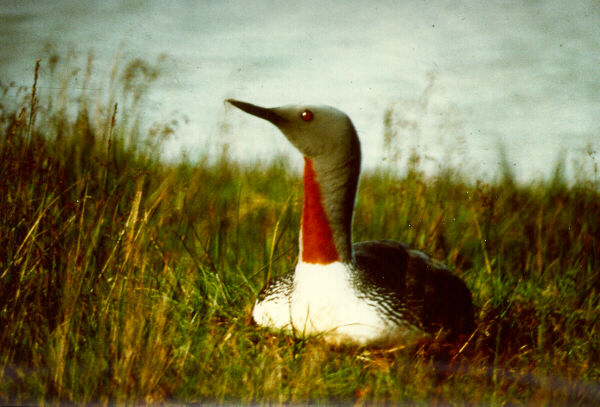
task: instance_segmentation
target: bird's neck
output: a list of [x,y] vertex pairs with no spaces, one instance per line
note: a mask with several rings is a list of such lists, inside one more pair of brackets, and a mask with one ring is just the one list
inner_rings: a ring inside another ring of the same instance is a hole
[[349,264],[352,260],[351,230],[354,202],[358,180],[358,168],[354,169],[350,166],[343,166],[335,168],[320,168],[310,159],[305,157],[304,182],[304,201],[302,215],[301,238],[301,261],[305,263],[318,264],[328,264],[338,261]]

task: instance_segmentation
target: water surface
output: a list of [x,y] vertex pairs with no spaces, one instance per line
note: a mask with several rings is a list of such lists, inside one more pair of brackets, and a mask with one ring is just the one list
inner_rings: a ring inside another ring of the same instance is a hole
[[[549,175],[562,151],[570,164],[587,156],[589,162],[599,161],[600,133],[600,4],[596,1],[467,2],[461,1],[315,1],[289,2],[263,1],[79,1],[75,0],[17,1],[0,2],[0,69],[2,81],[30,85],[34,63],[47,43],[62,52],[71,49],[95,54],[95,76],[106,78],[116,58],[154,60],[165,54],[161,78],[153,86],[143,116],[148,123],[187,115],[189,120],[167,146],[165,157],[176,157],[182,149],[192,156],[202,151],[218,151],[224,143],[239,159],[266,159],[278,153],[289,154],[296,166],[301,160],[274,127],[222,105],[228,96],[268,106],[299,102],[332,104],[350,114],[362,140],[365,166],[371,168],[406,159],[412,149],[420,153],[429,172],[447,163],[480,177],[498,173],[499,146],[504,146],[510,164],[520,180]],[[384,115],[387,110],[395,131],[391,143],[384,143]],[[105,82],[99,81],[88,92],[103,93]],[[72,84],[74,93],[83,81],[82,72]]]

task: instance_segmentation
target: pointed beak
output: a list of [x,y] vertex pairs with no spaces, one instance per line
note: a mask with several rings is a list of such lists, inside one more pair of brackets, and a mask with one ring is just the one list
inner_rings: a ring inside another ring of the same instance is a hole
[[245,112],[258,117],[266,120],[272,123],[277,126],[288,120],[275,112],[274,109],[261,107],[248,103],[240,101],[233,99],[228,99],[225,101]]

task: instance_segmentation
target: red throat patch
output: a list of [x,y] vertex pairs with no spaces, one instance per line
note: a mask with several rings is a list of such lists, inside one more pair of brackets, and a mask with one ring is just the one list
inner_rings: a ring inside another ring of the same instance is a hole
[[320,187],[316,179],[312,161],[305,157],[304,181],[304,203],[302,215],[302,261],[307,263],[318,264],[328,264],[339,260],[339,256],[333,240],[333,234],[323,206],[321,191]]

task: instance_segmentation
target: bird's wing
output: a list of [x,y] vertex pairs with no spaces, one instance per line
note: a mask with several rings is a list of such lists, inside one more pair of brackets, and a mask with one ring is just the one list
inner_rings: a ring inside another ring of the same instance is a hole
[[361,280],[369,287],[378,287],[379,292],[374,295],[385,293],[387,300],[393,295],[393,305],[403,309],[403,316],[409,323],[419,326],[428,331],[433,332],[443,328],[455,334],[470,333],[474,327],[471,294],[463,281],[451,272],[440,262],[417,250],[411,249],[404,243],[390,240],[381,240],[356,243],[353,247],[356,263]]

